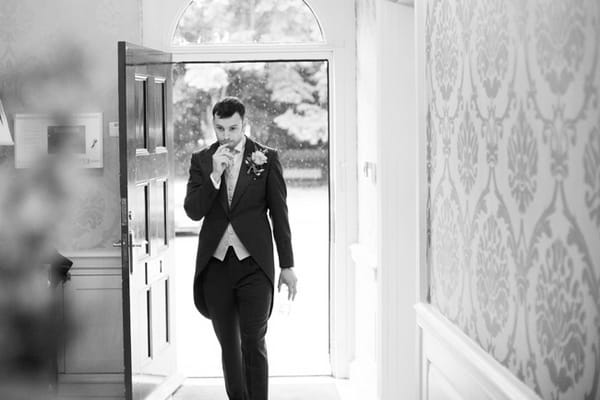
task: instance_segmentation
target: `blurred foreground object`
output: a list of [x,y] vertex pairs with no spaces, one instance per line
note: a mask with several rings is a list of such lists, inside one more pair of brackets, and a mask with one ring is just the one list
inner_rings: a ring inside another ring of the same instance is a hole
[[59,283],[64,283],[71,278],[68,272],[73,265],[72,261],[56,251],[51,256],[49,262],[48,283],[51,288],[56,288]]
[[[56,378],[56,356],[59,344],[70,334],[62,330],[70,324],[58,317],[59,297],[54,295],[55,290],[50,287],[50,283],[57,284],[66,277],[64,267],[70,260],[58,257],[53,245],[58,239],[58,226],[69,210],[72,188],[77,185],[76,171],[65,156],[56,155],[41,159],[30,169],[16,171],[11,168],[0,166],[0,183],[2,187],[0,194],[0,399],[49,399],[54,397],[50,389]],[[57,260],[63,266],[48,270],[47,266]]]

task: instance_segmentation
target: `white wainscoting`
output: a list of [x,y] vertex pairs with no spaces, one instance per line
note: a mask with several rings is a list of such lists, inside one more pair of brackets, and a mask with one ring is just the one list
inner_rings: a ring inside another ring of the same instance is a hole
[[501,400],[536,400],[540,399],[532,390],[514,376],[510,371],[495,360],[471,339],[445,318],[442,314],[429,304],[420,303],[415,306],[422,345],[421,362],[422,372],[420,386],[421,400],[484,400],[488,399]]
[[71,329],[73,336],[65,345],[59,357],[59,394],[65,398],[90,399],[124,399],[124,363],[123,342],[121,257],[118,251],[103,252],[63,253],[74,262],[70,272],[71,278],[62,286],[64,313],[70,315],[73,322]]

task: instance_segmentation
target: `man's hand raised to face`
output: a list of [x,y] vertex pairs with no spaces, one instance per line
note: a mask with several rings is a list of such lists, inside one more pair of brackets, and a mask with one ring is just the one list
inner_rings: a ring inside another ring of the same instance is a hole
[[221,145],[212,156],[213,169],[211,174],[213,179],[218,182],[220,182],[221,177],[225,169],[233,164],[234,157],[232,152],[230,148],[226,145]]

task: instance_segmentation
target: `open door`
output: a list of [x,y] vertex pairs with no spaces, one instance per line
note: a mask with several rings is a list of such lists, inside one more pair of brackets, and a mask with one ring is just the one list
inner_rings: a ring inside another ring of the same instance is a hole
[[125,373],[126,399],[165,399],[180,385],[182,378],[177,371],[174,325],[174,299],[173,292],[175,272],[173,249],[174,245],[174,226],[173,189],[174,164],[172,114],[172,61],[171,54],[149,49],[119,41],[118,48],[121,222],[121,237],[120,242],[122,259]]

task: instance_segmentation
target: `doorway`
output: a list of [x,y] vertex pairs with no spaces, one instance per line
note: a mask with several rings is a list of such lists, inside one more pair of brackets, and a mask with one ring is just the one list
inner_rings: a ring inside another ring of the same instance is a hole
[[329,348],[330,250],[330,230],[329,73],[329,60],[309,60],[222,62],[182,62],[174,65],[173,80],[175,175],[175,213],[177,281],[175,285],[179,367],[189,377],[222,377],[219,346],[209,322],[194,309],[191,293],[199,223],[188,219],[183,209],[190,155],[215,141],[211,123],[211,111],[213,103],[225,95],[239,96],[246,105],[249,128],[246,134],[259,142],[279,150],[288,189],[288,203],[299,285],[299,294],[294,302],[288,303],[285,290],[275,294],[273,314],[270,320],[267,341],[270,363],[270,376],[331,375]]
[[[159,0],[144,0],[143,5],[143,44],[148,47],[162,49],[172,53],[174,62],[210,62],[270,60],[328,60],[329,108],[329,195],[331,207],[329,290],[330,339],[329,344],[332,373],[335,378],[348,378],[354,357],[355,329],[355,268],[349,249],[358,239],[358,218],[357,175],[360,171],[357,158],[356,93],[356,50],[355,43],[356,17],[354,4],[341,0],[291,0],[281,1],[259,0],[251,2],[196,0],[176,0],[167,2]],[[246,28],[261,20],[260,34]],[[281,36],[280,31],[287,27],[293,28]],[[216,11],[215,7],[226,7]]]

